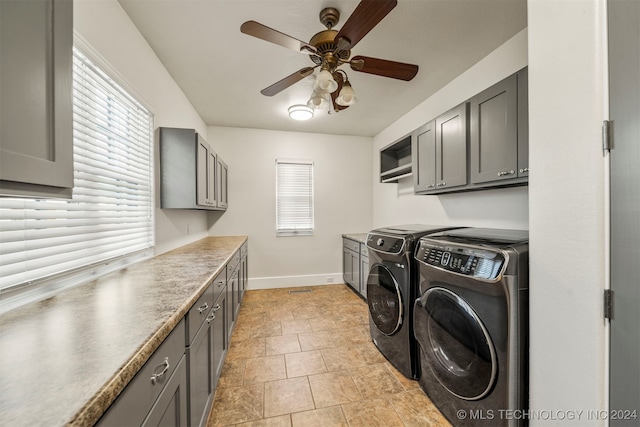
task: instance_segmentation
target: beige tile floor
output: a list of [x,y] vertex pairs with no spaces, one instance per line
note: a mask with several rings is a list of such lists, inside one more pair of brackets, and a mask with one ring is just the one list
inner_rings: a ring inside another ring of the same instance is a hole
[[230,345],[207,426],[305,426],[349,426],[353,427],[392,426],[450,426],[419,387],[418,383],[406,378],[391,366],[372,343],[369,335],[367,305],[344,284],[299,288],[246,291]]

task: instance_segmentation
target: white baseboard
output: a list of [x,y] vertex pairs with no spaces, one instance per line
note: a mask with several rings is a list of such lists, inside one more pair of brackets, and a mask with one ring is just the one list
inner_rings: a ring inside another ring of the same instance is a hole
[[253,278],[249,278],[247,286],[247,290],[268,289],[281,288],[298,287],[335,284],[344,283],[342,273],[335,273],[331,274],[308,275],[294,276],[263,277]]

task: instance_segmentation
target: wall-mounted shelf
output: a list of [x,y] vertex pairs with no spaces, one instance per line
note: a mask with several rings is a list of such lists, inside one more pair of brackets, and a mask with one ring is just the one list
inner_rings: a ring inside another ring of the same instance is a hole
[[407,135],[384,148],[380,150],[380,183],[397,183],[399,179],[410,177],[412,173],[411,146],[411,135]]

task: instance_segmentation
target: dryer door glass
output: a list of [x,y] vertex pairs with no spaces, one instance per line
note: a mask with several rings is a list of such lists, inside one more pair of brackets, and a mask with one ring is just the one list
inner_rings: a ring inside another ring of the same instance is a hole
[[402,323],[403,311],[401,296],[397,281],[388,268],[381,264],[375,264],[371,269],[368,277],[367,288],[367,301],[371,317],[374,323],[381,333],[388,335],[394,334],[400,327]]
[[489,393],[495,381],[498,370],[495,350],[487,330],[471,306],[462,298],[449,289],[435,287],[428,290],[420,299],[420,304],[428,313],[426,337],[429,342],[420,342],[424,354],[433,373],[443,386],[458,397],[469,400],[481,399]]

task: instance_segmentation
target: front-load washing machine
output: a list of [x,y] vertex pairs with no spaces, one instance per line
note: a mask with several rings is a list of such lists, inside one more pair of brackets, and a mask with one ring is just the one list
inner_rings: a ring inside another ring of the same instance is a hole
[[454,426],[520,426],[526,424],[528,364],[528,235],[527,231],[467,228],[438,233],[421,238],[415,253],[419,266],[419,283],[420,293],[414,308],[414,331],[418,345],[421,369],[420,386],[432,401]]
[[413,305],[417,294],[417,266],[412,254],[419,238],[428,234],[448,229],[448,227],[412,224],[375,229],[368,233],[367,240],[370,268],[367,280],[367,301],[369,309],[370,331],[373,342],[392,365],[408,378],[417,378],[419,374],[415,339],[413,333]]

